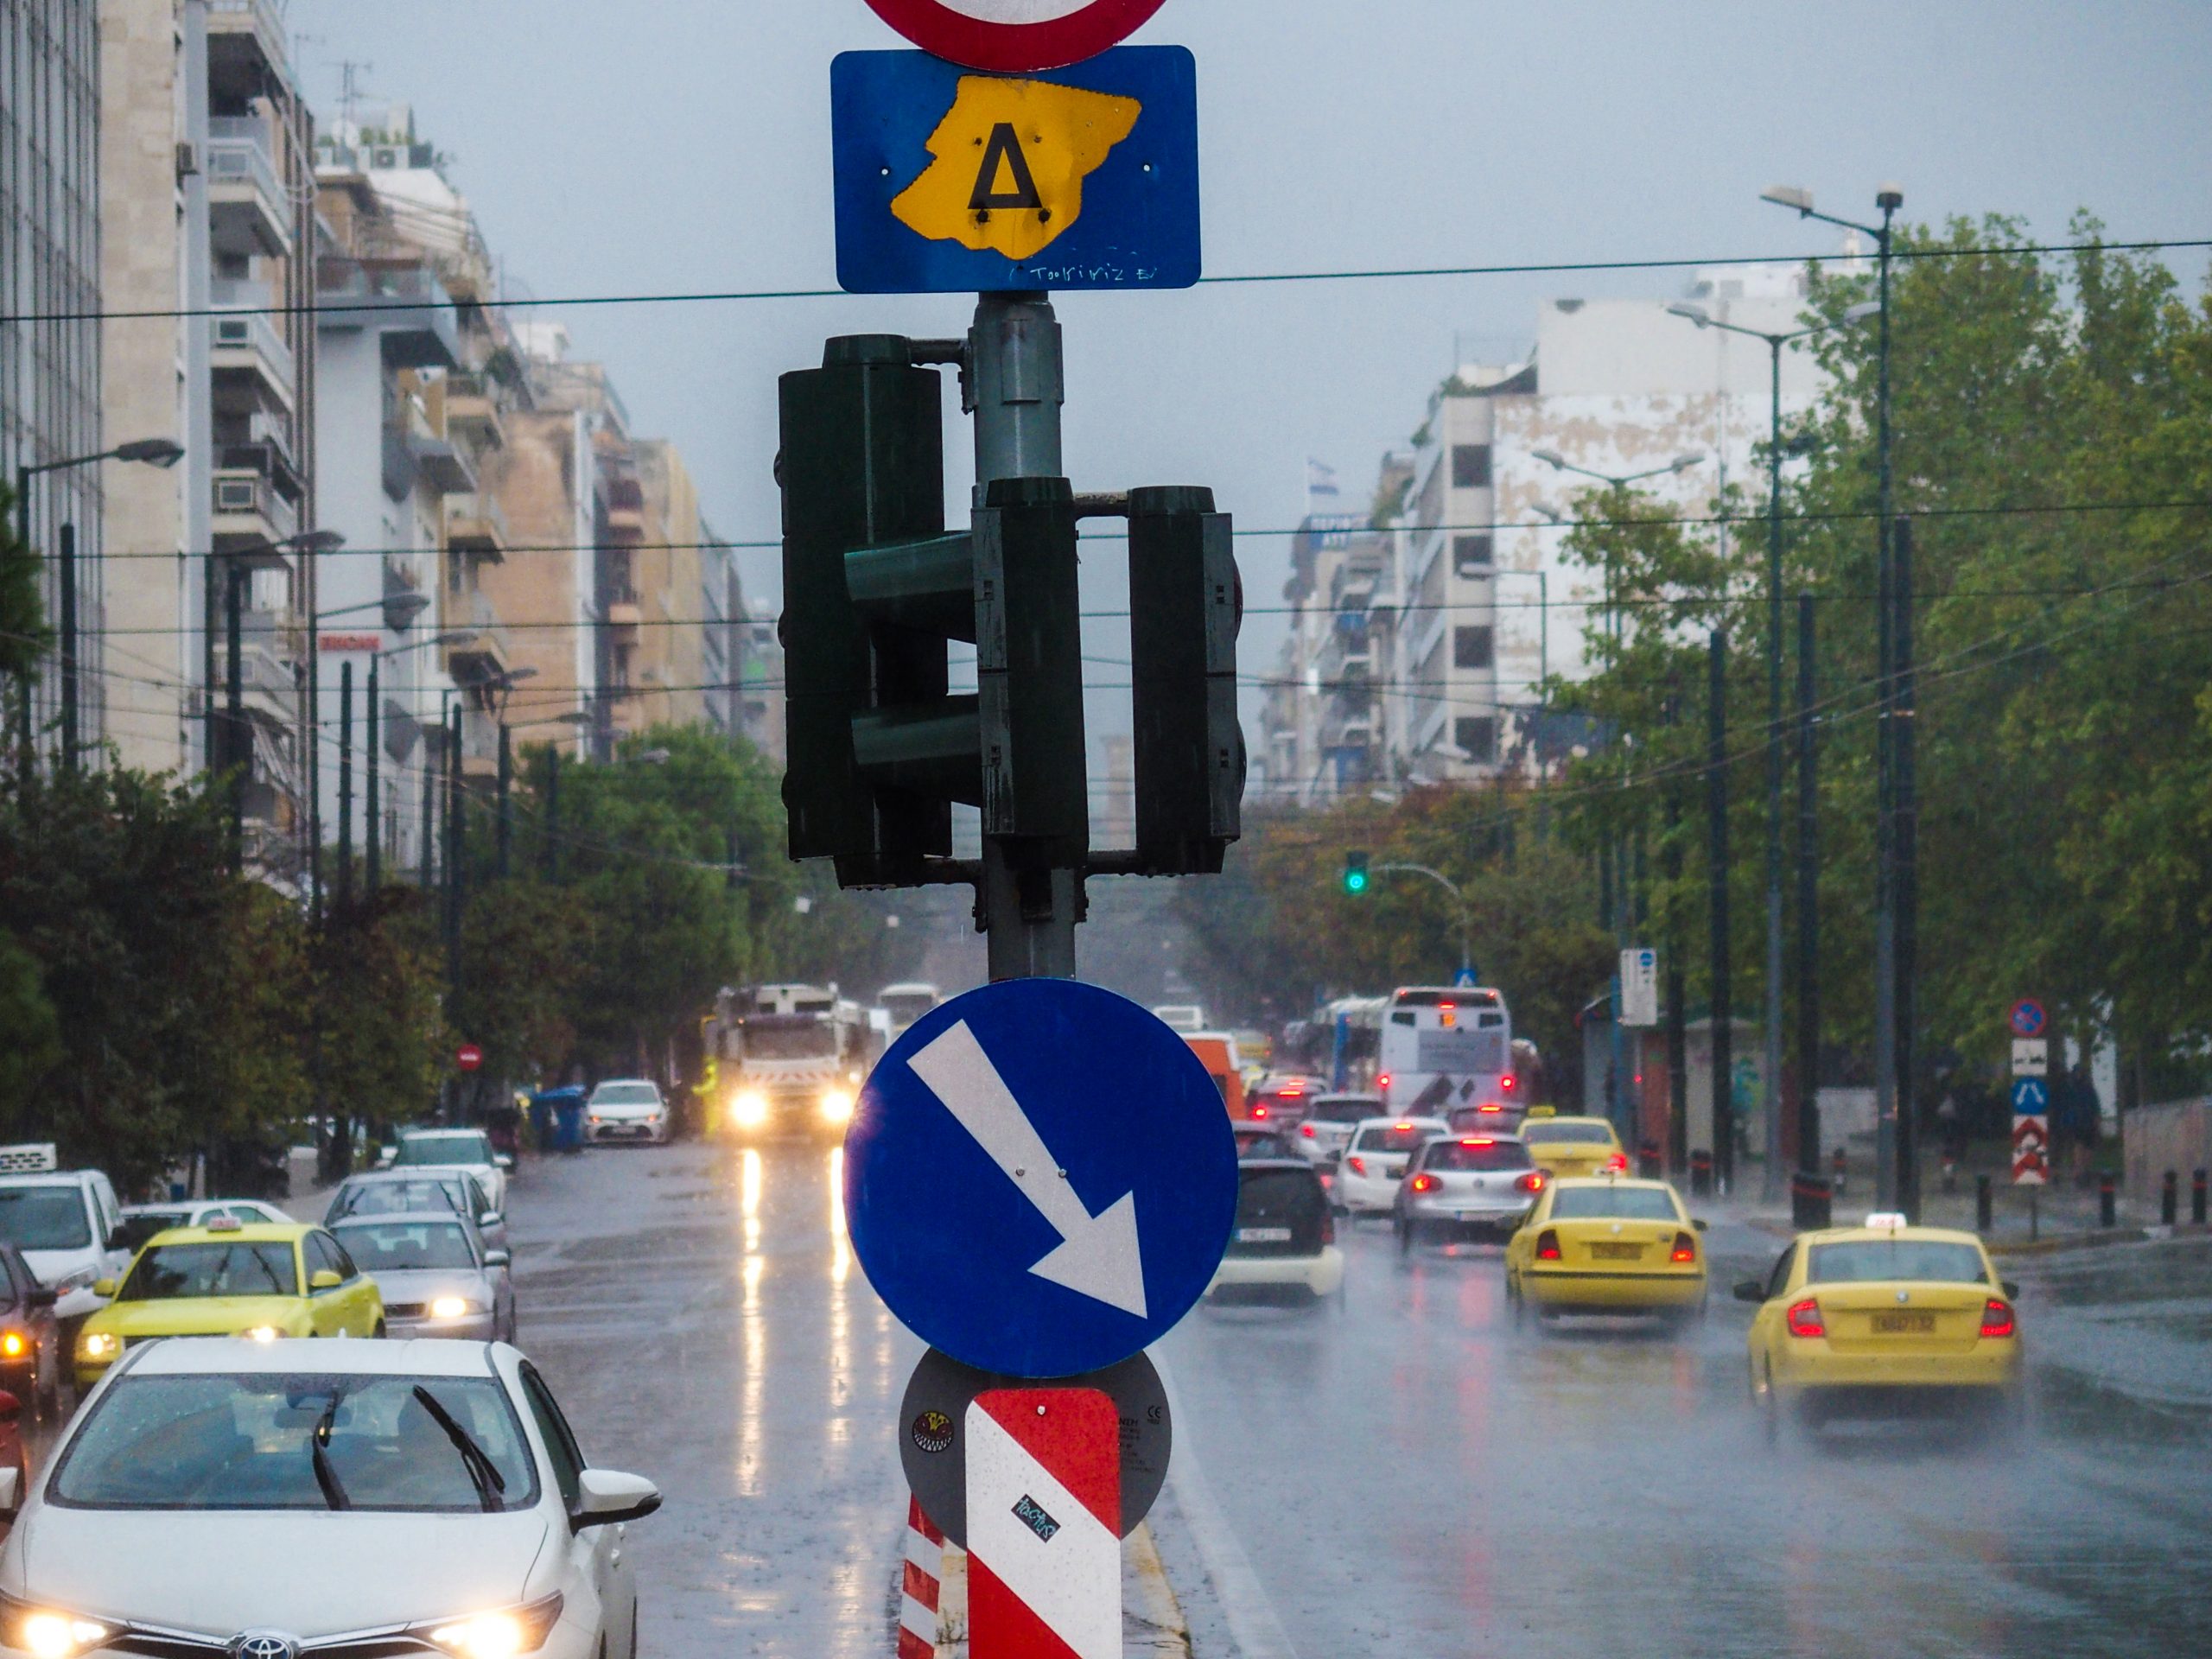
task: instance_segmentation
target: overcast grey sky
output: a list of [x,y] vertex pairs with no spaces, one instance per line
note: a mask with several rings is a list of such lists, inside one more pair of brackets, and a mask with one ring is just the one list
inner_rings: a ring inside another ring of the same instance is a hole
[[[1912,219],[2007,211],[2055,237],[2077,206],[2100,213],[2115,239],[2212,236],[2212,4],[2198,0],[1171,0],[1138,40],[1188,44],[1198,56],[1208,274],[1613,258],[1797,256],[1832,249],[1827,233],[1756,200],[1770,182],[1808,185],[1830,211],[1870,214],[1878,181],[1900,181]],[[512,271],[539,296],[834,286],[828,84],[836,52],[903,44],[855,0],[290,0],[302,76],[319,113],[336,114],[341,60],[362,61],[370,102],[409,101]],[[1066,298],[1069,461],[1079,489],[1203,481],[1249,527],[1295,523],[1307,455],[1333,462],[1356,499],[1383,448],[1405,442],[1461,334],[1503,343],[1532,336],[1536,302],[1558,295],[1675,294],[1681,272],[1422,280]],[[741,540],[774,536],[775,376],[817,360],[824,335],[868,330],[943,335],[962,330],[972,302],[946,296],[608,308],[563,312],[580,353],[607,361],[640,430],[681,444],[720,533]],[[1283,543],[1242,544],[1252,603],[1278,603]],[[1271,663],[1279,620],[1256,616],[1245,631],[1246,671]],[[746,555],[748,587],[775,592],[776,556]],[[1120,655],[1109,629],[1091,649]]]

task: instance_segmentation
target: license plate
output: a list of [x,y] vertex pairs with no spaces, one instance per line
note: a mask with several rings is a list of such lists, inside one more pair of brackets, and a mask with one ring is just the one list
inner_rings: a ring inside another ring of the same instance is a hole
[[1872,1329],[1878,1334],[1904,1334],[1921,1335],[1932,1334],[1936,1327],[1935,1314],[1927,1313],[1879,1313],[1872,1316]]
[[1237,1242],[1247,1243],[1272,1243],[1290,1242],[1293,1236],[1293,1230],[1287,1227],[1262,1226],[1238,1228],[1236,1234]]
[[1639,1244],[1614,1243],[1594,1243],[1589,1248],[1592,1258],[1601,1260],[1636,1260],[1640,1258],[1643,1247]]

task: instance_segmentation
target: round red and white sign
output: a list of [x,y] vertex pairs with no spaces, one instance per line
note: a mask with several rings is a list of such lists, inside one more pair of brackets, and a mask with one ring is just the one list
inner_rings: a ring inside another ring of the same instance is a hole
[[924,50],[964,67],[1001,73],[1024,73],[1066,67],[1102,53],[1122,41],[1160,8],[1165,0],[867,0],[873,10],[897,31]]
[[481,1047],[473,1043],[463,1043],[456,1051],[455,1058],[458,1067],[464,1071],[474,1071],[481,1066],[484,1058]]

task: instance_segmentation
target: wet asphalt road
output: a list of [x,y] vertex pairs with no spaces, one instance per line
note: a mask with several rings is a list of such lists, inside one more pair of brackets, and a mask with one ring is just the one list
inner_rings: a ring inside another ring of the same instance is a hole
[[[1744,1396],[1743,1308],[1726,1301],[1687,1339],[1593,1326],[1545,1336],[1510,1328],[1493,1249],[1428,1249],[1402,1262],[1385,1230],[1354,1230],[1346,1310],[1198,1312],[1158,1351],[1177,1403],[1177,1471],[1155,1527],[1202,1659],[1352,1659],[1353,1656],[2174,1655],[2212,1649],[2212,1243],[2202,1240],[2068,1255],[2017,1265],[2041,1404],[2036,1432],[2014,1449],[1916,1425],[1767,1449]],[[652,1475],[669,1496],[662,1515],[634,1529],[651,1659],[882,1659],[905,1513],[893,1417],[919,1346],[877,1302],[844,1241],[830,1148],[614,1150],[531,1163],[514,1193],[522,1342],[551,1379],[595,1461]],[[1766,1267],[1778,1241],[1725,1221],[1712,1234],[1720,1281]]]

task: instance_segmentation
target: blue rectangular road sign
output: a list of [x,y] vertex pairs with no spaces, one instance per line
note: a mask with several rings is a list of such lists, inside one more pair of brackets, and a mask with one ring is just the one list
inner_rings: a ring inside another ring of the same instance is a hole
[[2012,1084],[2012,1111],[2016,1116],[2037,1116],[2048,1115],[2050,1095],[2047,1079],[2039,1077],[2018,1077]]
[[831,71],[838,282],[850,293],[896,293],[1172,289],[1192,286],[1201,275],[1195,60],[1182,47],[1120,48],[1062,71],[1020,78],[976,73],[920,52],[860,52],[838,55]]

